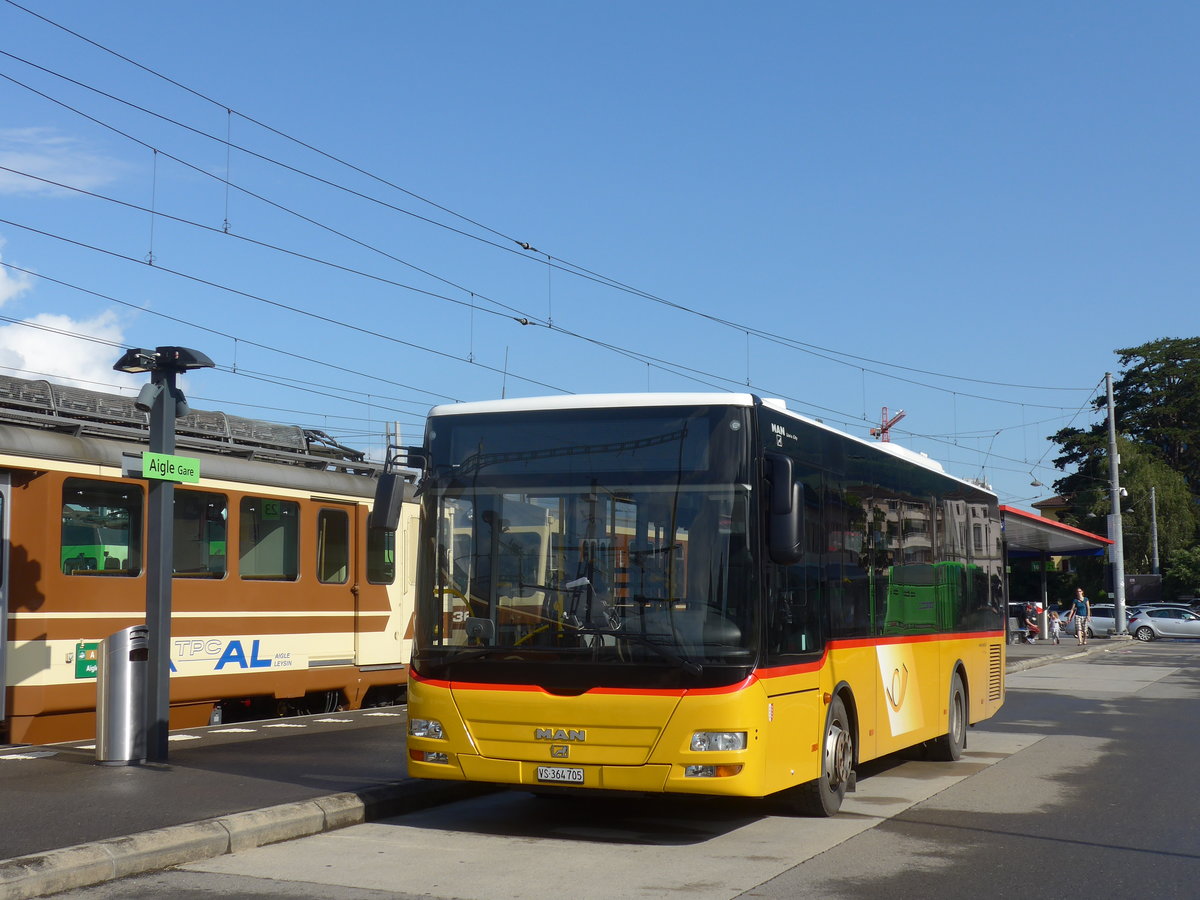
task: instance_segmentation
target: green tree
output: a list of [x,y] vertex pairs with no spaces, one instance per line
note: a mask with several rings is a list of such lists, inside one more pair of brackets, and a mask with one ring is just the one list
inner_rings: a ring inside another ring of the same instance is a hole
[[1163,338],[1137,347],[1117,350],[1121,366],[1125,369],[1113,387],[1118,432],[1129,437],[1135,442],[1156,448],[1161,459],[1170,467],[1184,476],[1193,495],[1200,495],[1200,443],[1195,432],[1200,423],[1200,337],[1185,339]]
[[[1200,423],[1200,338],[1158,340],[1140,346],[1116,351],[1125,370],[1113,383],[1121,483],[1129,495],[1122,505],[1126,572],[1150,572],[1152,523],[1149,498],[1151,487],[1155,488],[1160,556],[1165,562],[1178,552],[1195,545],[1198,525],[1197,501],[1200,490],[1200,443],[1195,440],[1196,423]],[[1079,527],[1106,535],[1106,517],[1111,510],[1107,420],[1103,418],[1089,429],[1063,429],[1051,438],[1063,450],[1054,463],[1062,470],[1074,470],[1054,483],[1056,491],[1071,501],[1067,520]],[[1099,411],[1106,408],[1106,397],[1102,394],[1092,402]]]
[[1196,595],[1200,590],[1200,546],[1175,552],[1172,563],[1164,572],[1164,598],[1172,599],[1182,595]]

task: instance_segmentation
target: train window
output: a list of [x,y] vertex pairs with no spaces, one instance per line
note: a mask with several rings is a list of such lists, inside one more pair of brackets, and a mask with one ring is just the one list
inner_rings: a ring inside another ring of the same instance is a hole
[[346,583],[348,576],[350,550],[349,518],[345,512],[341,510],[321,509],[318,516],[317,566],[318,580],[323,583]]
[[298,579],[299,557],[299,504],[295,502],[261,497],[244,497],[240,503],[239,544],[239,573],[242,579],[292,581]]
[[139,486],[126,483],[93,481],[75,478],[64,480],[61,527],[61,572],[71,575],[137,576],[141,571],[142,491]]
[[175,577],[192,578],[223,578],[227,569],[227,501],[225,495],[189,490],[176,490],[174,504],[174,528],[173,569]]
[[369,583],[382,584],[393,584],[396,576],[395,548],[396,544],[396,532],[379,529],[370,529],[368,533],[367,546],[367,574]]

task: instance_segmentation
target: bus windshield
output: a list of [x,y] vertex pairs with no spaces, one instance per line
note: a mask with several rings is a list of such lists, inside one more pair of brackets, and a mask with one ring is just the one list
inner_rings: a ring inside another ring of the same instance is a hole
[[426,486],[421,599],[415,664],[420,673],[436,677],[457,664],[471,662],[471,677],[480,679],[515,663],[539,663],[577,687],[645,680],[649,668],[673,674],[665,680],[676,684],[720,667],[753,665],[757,651],[756,622],[749,587],[753,567],[752,491],[745,473],[748,441],[744,409],[724,407],[711,410],[663,409],[631,415],[629,410],[525,412],[479,420],[467,415],[430,420],[433,471]]

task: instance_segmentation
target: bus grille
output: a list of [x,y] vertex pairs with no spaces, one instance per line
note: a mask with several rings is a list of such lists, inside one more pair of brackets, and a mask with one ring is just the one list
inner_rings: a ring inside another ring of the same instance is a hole
[[1002,692],[1002,647],[998,644],[994,644],[990,647],[989,654],[988,687],[988,702],[997,702],[1001,700]]

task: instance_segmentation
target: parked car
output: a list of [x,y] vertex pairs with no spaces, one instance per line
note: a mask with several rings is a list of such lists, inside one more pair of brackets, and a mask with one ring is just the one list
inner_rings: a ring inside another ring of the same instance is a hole
[[1128,627],[1130,634],[1142,641],[1151,641],[1158,638],[1200,638],[1200,615],[1186,607],[1154,607],[1141,610],[1129,620]]

